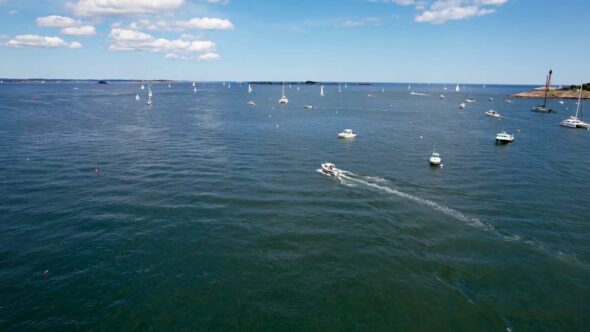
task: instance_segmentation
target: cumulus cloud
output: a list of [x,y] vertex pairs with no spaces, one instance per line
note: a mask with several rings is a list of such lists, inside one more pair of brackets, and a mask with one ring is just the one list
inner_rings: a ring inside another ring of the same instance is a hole
[[74,3],[67,3],[66,7],[74,12],[78,16],[121,16],[130,15],[153,14],[161,14],[173,11],[177,9],[183,4],[184,0],[80,0]]
[[[111,42],[109,49],[115,51],[137,51],[160,52],[166,53],[166,58],[177,60],[189,60],[195,58],[195,54],[205,53],[199,56],[205,56],[210,53],[214,54],[215,45],[212,41],[196,39],[194,36],[184,35],[179,39],[171,40],[163,38],[156,38],[149,34],[135,30],[118,28],[113,28],[109,35]],[[208,58],[201,60],[209,60]]]
[[221,57],[216,53],[212,52],[207,52],[209,53],[202,54],[198,56],[185,55],[181,55],[176,53],[169,53],[165,55],[166,60],[167,59],[173,60],[192,61],[212,61],[217,60]]
[[229,3],[229,0],[205,0],[205,2],[212,4],[221,4],[225,5]]
[[381,20],[379,18],[373,17],[366,17],[359,19],[355,20],[351,19],[347,19],[343,21],[339,24],[340,27],[349,28],[359,27],[370,26],[376,26],[381,24]]
[[131,23],[126,27],[130,29],[139,30],[145,29],[147,30],[178,31],[183,31],[188,29],[205,30],[230,30],[234,29],[234,25],[229,20],[217,18],[202,17],[204,18],[193,18],[189,20],[166,21],[162,20],[153,21],[146,19],[139,20]]
[[43,36],[26,34],[28,35],[18,35],[8,41],[5,45],[9,47],[20,48],[52,48],[63,47],[75,49],[76,48],[80,48],[83,46],[78,42],[73,42],[69,43],[58,37]]
[[217,54],[212,52],[209,52],[198,56],[198,58],[199,60],[208,61],[216,60],[220,58],[221,57]]
[[83,23],[79,20],[73,19],[73,18],[55,15],[43,17],[38,17],[36,20],[37,25],[43,27],[52,27],[63,28],[77,26]]
[[88,25],[84,26],[76,27],[70,27],[64,28],[60,30],[61,34],[67,35],[86,36],[90,36],[96,34],[96,30],[95,27]]

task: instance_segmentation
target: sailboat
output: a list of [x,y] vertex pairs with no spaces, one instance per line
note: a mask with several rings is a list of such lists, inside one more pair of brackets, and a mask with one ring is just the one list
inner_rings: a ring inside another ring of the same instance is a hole
[[251,92],[253,91],[251,86],[249,83],[248,86],[248,93],[253,93]]
[[171,84],[169,82],[168,87],[169,88],[171,88]]
[[411,85],[409,83],[408,85],[408,89],[411,89]]
[[320,96],[322,96],[323,98],[324,94],[324,87],[322,84],[320,87]]
[[148,99],[146,103],[148,105],[152,105],[152,101],[151,99],[152,95],[152,91],[150,87],[148,85]]
[[[590,123],[583,122],[582,119],[582,99],[583,83],[581,83],[578,101],[575,116],[571,116],[565,120],[561,121],[560,125],[565,127],[576,128],[581,128],[590,129]],[[577,116],[579,115],[580,117]]]
[[347,87],[347,83],[344,84],[345,90]]
[[455,90],[457,92],[461,91],[460,90],[459,84],[457,84]]
[[339,82],[338,88],[338,92],[341,93],[342,92],[341,88],[341,84]]
[[141,86],[141,90],[144,90],[145,88],[143,84]]
[[140,100],[139,94],[136,94],[135,100],[138,101]]
[[444,84],[443,89],[444,90],[446,91],[447,89],[446,84]]
[[192,83],[193,88],[194,87],[196,86],[196,82],[194,80]]
[[544,90],[544,100],[543,105],[538,105],[532,108],[532,111],[537,112],[549,113],[554,112],[553,108],[547,106],[546,101],[547,103],[547,93],[550,87],[551,80],[552,74],[552,70],[550,69],[549,73],[546,78],[546,82]]
[[193,87],[193,92],[196,93],[197,92],[197,88],[195,87]]
[[285,94],[285,86],[283,82],[282,89],[282,96],[279,100],[279,104],[283,104],[283,105],[288,103],[289,101]]
[[228,83],[228,89],[231,88],[231,83]]

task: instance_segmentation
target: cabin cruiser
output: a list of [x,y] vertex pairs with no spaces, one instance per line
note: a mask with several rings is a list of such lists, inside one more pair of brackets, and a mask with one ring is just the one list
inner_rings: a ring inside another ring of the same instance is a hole
[[342,171],[336,168],[334,164],[332,163],[327,162],[322,164],[321,165],[321,169],[323,173],[330,176],[339,177],[342,173]]
[[344,131],[338,134],[338,138],[343,138],[347,139],[350,138],[354,138],[357,136],[356,133],[354,133],[352,129],[345,129]]
[[313,105],[309,104],[304,105],[304,108],[307,109],[313,109],[314,108]]
[[485,112],[485,115],[492,117],[499,118],[502,116],[496,111],[492,109],[489,109],[491,110]]
[[435,166],[440,166],[442,161],[441,157],[439,153],[433,151],[433,152],[430,158],[429,159],[430,165]]
[[512,134],[508,134],[507,132],[503,131],[496,135],[496,143],[501,144],[511,143],[514,139],[514,135]]
[[252,100],[251,99],[248,103],[249,106],[254,106],[257,104]]

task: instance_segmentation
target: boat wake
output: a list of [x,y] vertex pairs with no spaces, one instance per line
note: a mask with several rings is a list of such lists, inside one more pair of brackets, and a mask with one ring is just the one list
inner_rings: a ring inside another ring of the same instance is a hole
[[[553,250],[538,242],[523,237],[517,234],[497,229],[493,225],[472,217],[467,216],[461,212],[428,199],[423,198],[401,191],[394,187],[391,181],[380,177],[362,176],[345,170],[341,170],[341,175],[336,179],[342,184],[348,187],[362,188],[366,188],[397,196],[414,202],[442,213],[454,219],[498,237],[507,242],[517,242],[524,243],[539,251],[559,259],[560,260],[583,265],[585,268],[590,269],[590,266],[579,260],[576,256],[557,250]],[[323,172],[320,168],[317,171],[327,176],[333,177]]]

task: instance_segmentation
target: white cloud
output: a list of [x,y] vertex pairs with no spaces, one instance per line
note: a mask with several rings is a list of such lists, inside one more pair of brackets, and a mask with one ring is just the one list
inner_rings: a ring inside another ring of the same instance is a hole
[[43,17],[38,17],[36,20],[37,25],[43,27],[52,27],[63,28],[77,26],[81,25],[82,23],[80,20],[76,20],[72,18],[68,17],[61,16],[55,15]]
[[86,26],[74,27],[70,27],[64,28],[60,30],[61,34],[67,35],[86,36],[90,36],[96,34],[96,32],[95,27],[87,25]]
[[144,19],[133,22],[128,25],[128,29],[140,30],[144,29],[151,30],[174,31],[183,31],[188,29],[207,30],[230,30],[234,29],[234,25],[229,20],[217,18],[202,17],[204,18],[194,18],[184,21],[181,20],[177,21],[166,21],[162,20],[152,21]]
[[205,0],[205,2],[212,4],[221,4],[225,5],[229,3],[229,0]]
[[28,35],[19,35],[9,40],[5,45],[9,47],[20,48],[55,48],[59,47],[76,48],[80,48],[83,46],[78,42],[74,42],[68,43],[62,39],[58,37],[54,37],[34,35],[26,34]]
[[426,10],[426,3],[420,8],[416,8],[419,10],[423,10],[423,12],[415,17],[415,22],[425,22],[435,24],[441,24],[451,20],[461,20],[490,14],[495,12],[495,10],[485,6],[493,5],[498,6],[505,4],[508,0],[437,0],[431,3],[430,7]]
[[169,53],[165,55],[166,60],[167,59],[173,60],[192,61],[211,61],[218,60],[220,57],[217,53],[209,52],[208,53],[202,54],[198,56],[183,55],[175,53]]
[[341,27],[347,28],[362,27],[372,25],[372,26],[376,26],[381,24],[381,20],[379,18],[373,17],[366,17],[361,19],[355,20],[349,19],[345,20],[338,25]]
[[75,3],[67,3],[66,7],[73,11],[77,16],[119,16],[145,14],[161,14],[173,11],[177,9],[183,4],[184,0],[80,0]]
[[210,61],[219,59],[220,57],[218,54],[210,52],[203,54],[198,56],[198,59],[204,61]]
[[172,40],[161,38],[156,38],[148,34],[134,30],[118,28],[113,28],[109,36],[111,40],[110,50],[119,51],[138,51],[161,52],[169,54],[175,54],[179,55],[183,53],[195,53],[210,52],[215,49],[215,44],[207,40],[194,40],[180,39]]

